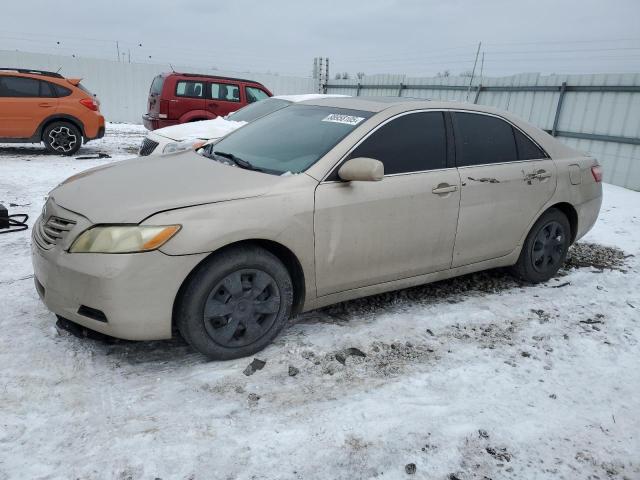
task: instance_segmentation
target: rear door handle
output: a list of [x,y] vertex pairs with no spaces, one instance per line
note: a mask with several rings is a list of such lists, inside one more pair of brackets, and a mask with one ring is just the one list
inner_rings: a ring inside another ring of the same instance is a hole
[[442,183],[438,185],[439,186],[433,188],[432,191],[433,194],[438,194],[438,195],[450,193],[457,191],[458,187],[455,185],[451,185],[444,183]]
[[53,104],[49,103],[39,103],[40,108],[41,107],[48,108],[55,106]]
[[536,174],[536,178],[541,179],[546,179],[551,177],[551,172],[541,171]]

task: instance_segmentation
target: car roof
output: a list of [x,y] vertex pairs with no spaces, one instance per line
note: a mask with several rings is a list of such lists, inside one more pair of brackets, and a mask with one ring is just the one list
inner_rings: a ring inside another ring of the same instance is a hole
[[504,115],[505,112],[487,106],[468,103],[447,101],[431,100],[422,98],[400,97],[368,96],[359,96],[355,97],[325,98],[306,101],[301,103],[310,105],[325,106],[348,109],[366,111],[376,113],[394,107],[399,107],[400,110],[433,109],[452,109],[469,110]]
[[271,97],[271,98],[284,100],[296,103],[311,100],[316,100],[326,98],[342,98],[349,97],[348,95],[334,94],[296,94],[294,95],[279,95]]
[[53,78],[64,79],[62,75],[56,72],[37,70],[26,69],[9,67],[0,67],[0,73],[14,74],[18,73],[19,74],[24,74],[36,76],[44,76]]
[[263,86],[263,84],[257,81],[253,80],[231,77],[209,74],[192,73],[178,72],[173,71],[164,73],[161,75],[165,77],[176,76],[192,77],[201,78],[210,78],[235,81]]

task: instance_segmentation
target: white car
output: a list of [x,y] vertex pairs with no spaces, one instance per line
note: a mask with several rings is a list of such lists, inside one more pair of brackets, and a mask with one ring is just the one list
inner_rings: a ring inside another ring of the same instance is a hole
[[302,94],[298,95],[283,95],[271,97],[248,105],[224,117],[220,117],[210,120],[206,120],[165,127],[149,132],[144,139],[138,152],[139,156],[160,155],[197,148],[211,141],[223,137],[247,123],[294,103],[310,100],[335,97],[345,97],[349,95],[317,94]]

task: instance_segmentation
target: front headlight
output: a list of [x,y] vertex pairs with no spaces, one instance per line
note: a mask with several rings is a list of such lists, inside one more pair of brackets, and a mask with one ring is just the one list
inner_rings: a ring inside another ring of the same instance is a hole
[[167,154],[179,152],[198,148],[203,145],[204,142],[201,140],[182,140],[184,141],[174,142],[168,143],[163,149],[163,154]]
[[180,230],[181,225],[159,226],[135,226],[96,226],[85,231],[76,238],[69,251],[73,253],[130,253],[143,252],[157,249],[164,244]]

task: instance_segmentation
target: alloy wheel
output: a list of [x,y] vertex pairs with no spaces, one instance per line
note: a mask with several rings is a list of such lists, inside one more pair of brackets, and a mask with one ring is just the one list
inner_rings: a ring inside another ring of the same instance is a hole
[[72,151],[76,145],[78,140],[76,135],[66,126],[58,126],[50,131],[48,135],[51,148],[56,151],[66,153]]

